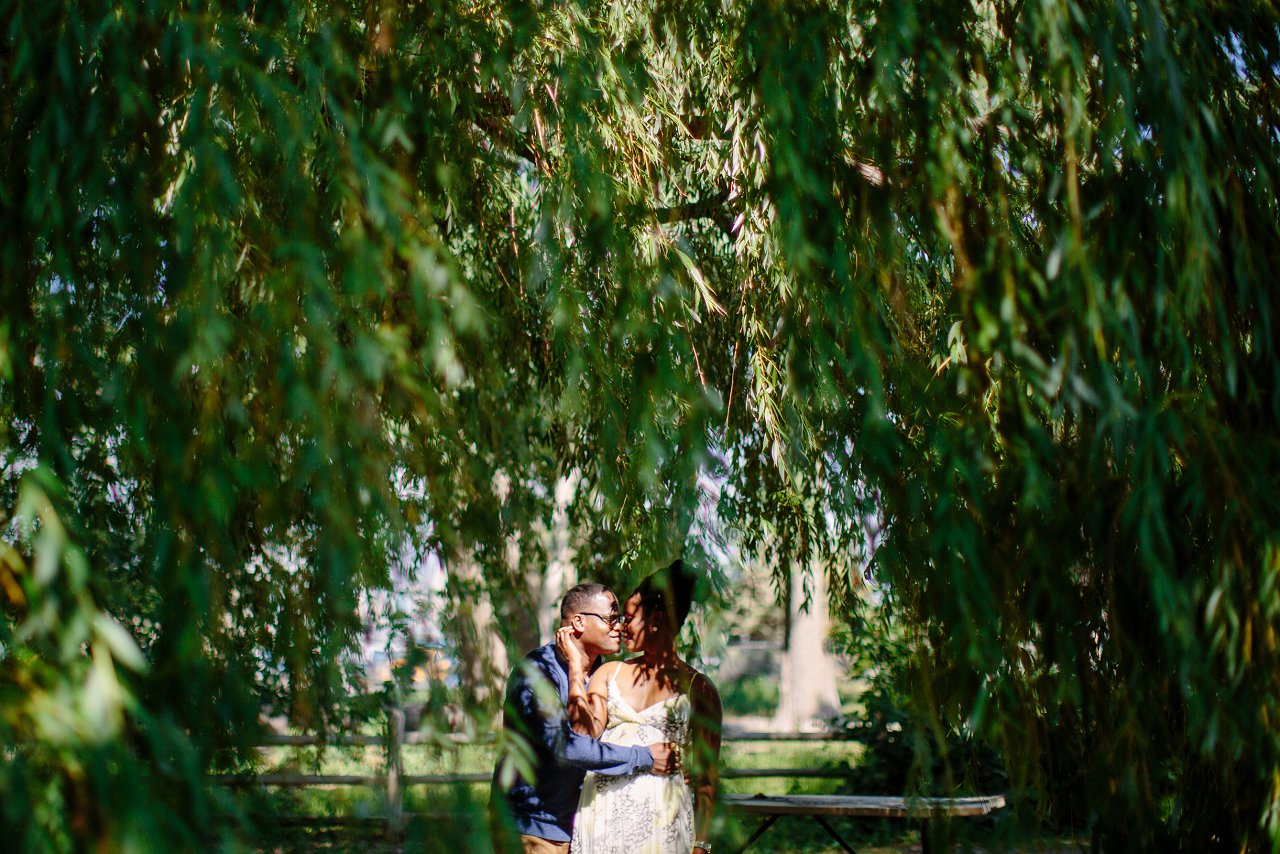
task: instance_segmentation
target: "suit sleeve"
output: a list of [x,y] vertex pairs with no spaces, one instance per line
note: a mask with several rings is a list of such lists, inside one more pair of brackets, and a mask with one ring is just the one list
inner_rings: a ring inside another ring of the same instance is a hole
[[612,745],[572,731],[557,690],[541,670],[532,669],[513,678],[508,699],[521,720],[524,729],[539,751],[554,756],[558,762],[609,776],[623,776],[653,769],[653,755],[647,747]]

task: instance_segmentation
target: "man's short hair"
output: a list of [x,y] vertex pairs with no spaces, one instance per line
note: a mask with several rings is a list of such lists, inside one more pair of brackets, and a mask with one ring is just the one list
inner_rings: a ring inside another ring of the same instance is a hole
[[566,620],[573,615],[591,607],[591,600],[602,594],[610,592],[610,588],[603,584],[594,582],[587,582],[575,586],[566,593],[561,602],[560,609],[561,621]]

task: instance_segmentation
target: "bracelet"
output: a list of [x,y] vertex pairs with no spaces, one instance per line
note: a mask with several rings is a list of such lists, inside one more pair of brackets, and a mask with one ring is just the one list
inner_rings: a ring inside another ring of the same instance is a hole
[[711,843],[705,841],[697,840],[693,844],[693,849],[697,850],[700,849],[708,854],[712,853],[712,847]]

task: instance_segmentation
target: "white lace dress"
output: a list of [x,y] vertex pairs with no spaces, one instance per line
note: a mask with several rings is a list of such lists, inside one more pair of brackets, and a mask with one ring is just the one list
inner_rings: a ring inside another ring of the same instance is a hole
[[[694,827],[693,793],[681,774],[667,776],[645,773],[622,777],[601,775],[588,771],[583,785],[571,845],[572,854],[686,854],[692,850]],[[619,745],[646,745],[668,741],[683,745],[688,743],[690,704],[687,694],[676,694],[643,710],[635,711],[622,697],[617,687],[615,673],[608,685],[607,706],[608,720],[600,740]]]

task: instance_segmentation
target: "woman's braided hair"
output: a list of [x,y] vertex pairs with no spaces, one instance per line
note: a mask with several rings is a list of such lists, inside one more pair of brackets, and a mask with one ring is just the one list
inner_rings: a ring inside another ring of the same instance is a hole
[[640,603],[646,615],[665,613],[673,632],[678,633],[687,617],[691,607],[696,578],[685,566],[681,559],[677,559],[668,566],[655,572],[643,580],[635,592],[641,596]]

